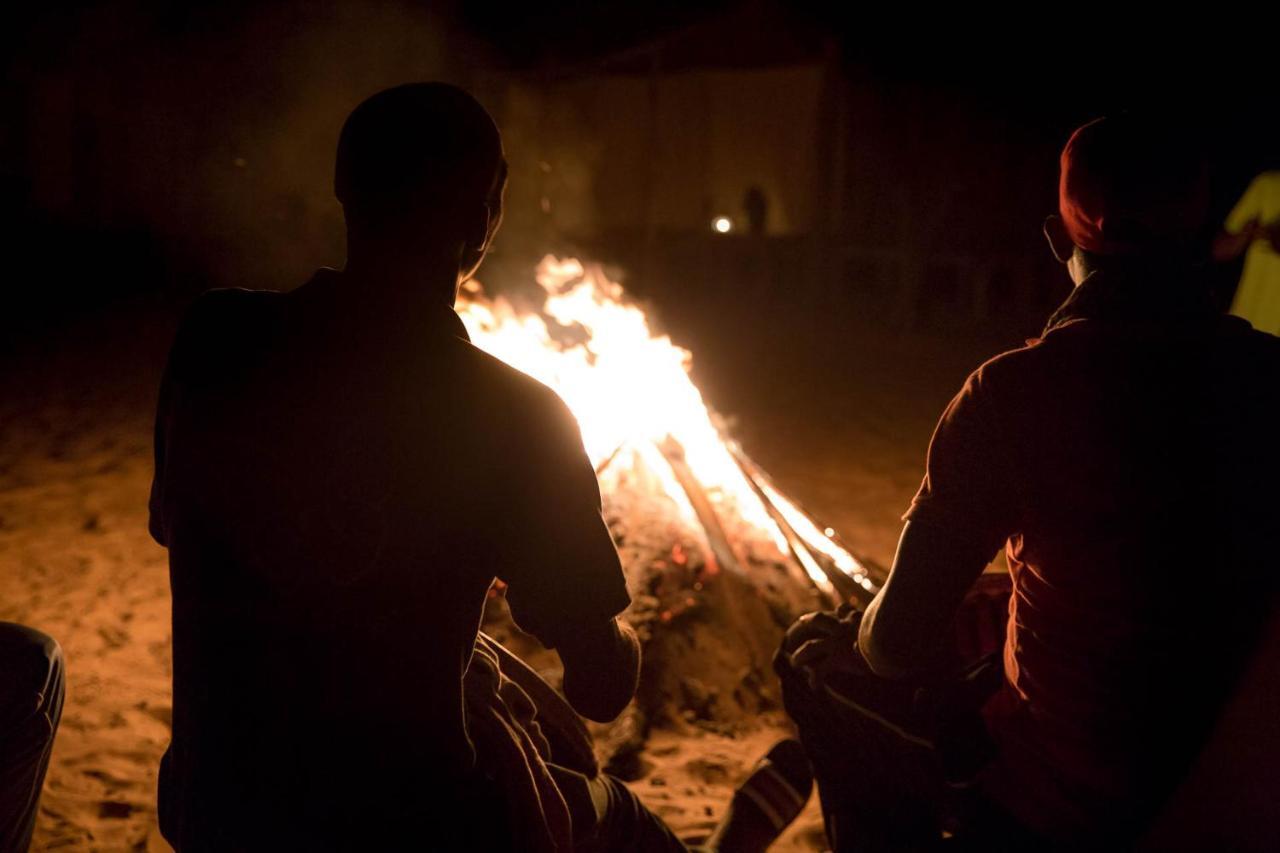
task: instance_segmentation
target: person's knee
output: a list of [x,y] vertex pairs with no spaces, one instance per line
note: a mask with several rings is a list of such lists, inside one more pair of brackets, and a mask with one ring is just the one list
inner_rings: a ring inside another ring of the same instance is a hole
[[45,713],[55,727],[60,716],[65,689],[65,665],[63,651],[57,641],[36,629],[14,623],[0,623],[0,664],[9,676],[0,687],[0,723],[17,723],[33,713]]

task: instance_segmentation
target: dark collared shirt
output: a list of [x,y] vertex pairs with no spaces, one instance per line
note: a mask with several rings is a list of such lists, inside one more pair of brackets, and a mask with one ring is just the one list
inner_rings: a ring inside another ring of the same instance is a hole
[[385,825],[401,814],[457,820],[475,759],[464,725],[461,681],[474,644],[486,594],[495,576],[507,582],[510,609],[520,625],[552,647],[579,626],[609,620],[630,603],[619,561],[600,511],[600,494],[572,415],[551,390],[472,346],[458,317],[445,304],[412,335],[363,330],[342,313],[339,272],[325,271],[294,293],[214,291],[196,302],[173,346],[159,408],[150,529],[170,551],[174,656],[174,728],[161,779],[161,820],[167,837],[193,847],[263,846],[271,833],[302,847],[300,831],[328,846],[344,828]]
[[1014,714],[996,723],[1002,746],[997,791],[1021,819],[1057,837],[1127,831],[1141,825],[1191,760],[1245,657],[1273,598],[1280,545],[1274,495],[1280,467],[1275,447],[1280,418],[1280,340],[1212,311],[1194,280],[1150,281],[1094,274],[1077,288],[1038,341],[989,361],[973,373],[940,420],[930,446],[926,478],[906,517],[942,527],[991,549],[1005,545],[1014,588],[1005,653],[1005,673],[1017,699]]

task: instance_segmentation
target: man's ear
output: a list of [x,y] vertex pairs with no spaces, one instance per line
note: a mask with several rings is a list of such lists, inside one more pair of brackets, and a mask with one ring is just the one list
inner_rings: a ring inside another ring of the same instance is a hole
[[485,255],[492,239],[494,229],[489,227],[490,216],[487,207],[483,206],[470,216],[464,224],[463,239],[459,260],[460,280],[464,280],[474,275]]
[[1052,254],[1059,263],[1067,264],[1074,253],[1075,245],[1068,233],[1062,219],[1056,215],[1049,215],[1043,223],[1043,232],[1049,244]]
[[493,235],[493,231],[490,227],[490,212],[487,205],[481,205],[472,212],[467,220],[464,234],[465,250],[468,254],[483,255],[487,249]]

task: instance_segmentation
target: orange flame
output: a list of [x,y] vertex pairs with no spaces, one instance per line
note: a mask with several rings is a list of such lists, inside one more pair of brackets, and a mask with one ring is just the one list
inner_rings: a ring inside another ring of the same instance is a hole
[[[578,419],[588,456],[597,467],[610,459],[610,467],[642,464],[656,474],[663,490],[689,520],[695,516],[693,508],[657,448],[669,436],[683,446],[686,462],[720,515],[735,516],[762,532],[783,555],[788,552],[788,540],[753,489],[731,452],[732,442],[723,435],[689,375],[690,353],[651,331],[643,310],[625,298],[621,285],[608,280],[598,267],[586,267],[577,260],[545,257],[537,268],[536,281],[547,294],[540,313],[520,312],[503,296],[489,298],[477,282],[468,282],[456,307],[475,345],[553,388]],[[766,494],[799,538],[868,590],[873,586],[856,559],[819,530],[795,505],[766,485]],[[801,560],[807,573],[823,590],[832,588],[827,577],[812,560]],[[568,344],[554,337],[545,317],[577,331]]]

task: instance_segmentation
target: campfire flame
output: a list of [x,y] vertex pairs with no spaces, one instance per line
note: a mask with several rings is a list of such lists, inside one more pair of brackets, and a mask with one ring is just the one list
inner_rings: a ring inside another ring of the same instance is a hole
[[621,285],[609,280],[598,267],[547,255],[537,267],[536,280],[546,295],[539,310],[520,311],[503,296],[488,297],[479,283],[468,281],[456,307],[475,345],[551,387],[561,396],[580,423],[584,444],[607,493],[613,481],[608,472],[643,466],[654,473],[664,492],[687,519],[705,524],[673,466],[671,447],[675,448],[718,516],[739,518],[762,533],[777,549],[781,559],[794,559],[823,591],[865,599],[876,587],[866,566],[780,492],[721,429],[690,378],[691,353],[651,331],[643,309],[626,299]]

